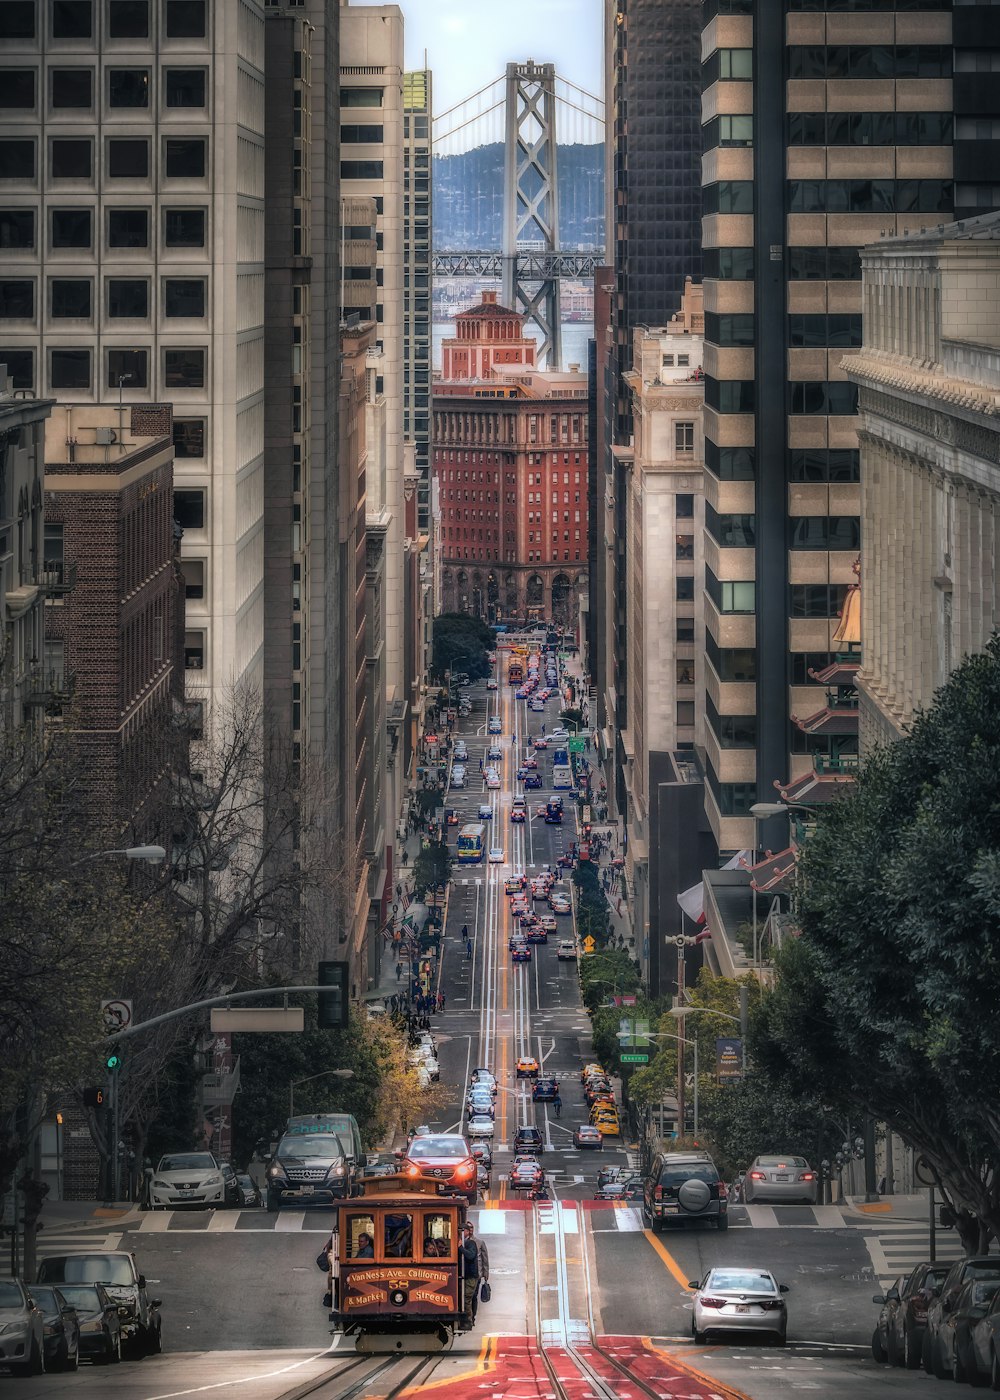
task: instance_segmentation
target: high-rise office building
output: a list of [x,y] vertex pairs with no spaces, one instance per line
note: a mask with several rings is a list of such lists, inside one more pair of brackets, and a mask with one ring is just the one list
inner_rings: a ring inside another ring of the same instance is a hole
[[185,651],[188,695],[221,700],[234,681],[261,682],[263,653],[264,249],[264,12],[257,0],[222,5],[193,0],[145,4],[86,1],[0,5],[0,80],[5,96],[0,154],[0,353],[17,387],[54,397],[64,405],[122,404],[117,452],[129,450],[130,405],[171,401],[174,407],[175,481],[185,575],[191,583]]
[[403,429],[405,442],[413,444],[413,465],[417,474],[417,528],[426,535],[430,527],[429,493],[430,471],[430,407],[432,364],[431,325],[432,194],[432,75],[428,69],[404,73],[403,105],[404,251],[404,350]]
[[[881,237],[949,219],[959,197],[952,179],[960,162],[966,171],[960,197],[966,210],[992,199],[992,155],[972,161],[982,123],[992,132],[994,95],[974,70],[988,68],[1000,50],[997,9],[923,0],[845,8],[834,0],[708,0],[705,6],[704,160],[706,633],[706,807],[720,851],[750,847],[755,838],[750,806],[811,769],[851,762],[840,736],[805,729],[792,718],[821,710],[823,677],[837,649],[833,638],[861,544],[857,394],[843,363],[861,343],[860,247]],[[761,845],[776,847],[781,835],[760,824]]]

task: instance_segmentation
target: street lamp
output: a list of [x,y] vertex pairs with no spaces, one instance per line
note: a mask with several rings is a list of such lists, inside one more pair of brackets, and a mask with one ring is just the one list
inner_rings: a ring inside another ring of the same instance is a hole
[[[661,1032],[654,1033],[650,1032],[643,1035],[643,1039],[649,1040],[663,1038],[668,1038],[682,1045],[692,1045],[694,1050],[694,1093],[693,1097],[694,1133],[698,1134],[699,1117],[698,1063],[699,1059],[697,1040],[690,1040],[682,1036]],[[619,1031],[617,1039],[631,1039],[631,1033]],[[680,1127],[682,1134],[685,1126],[681,1120]],[[679,1102],[679,1110],[683,1109],[682,1098]],[[683,1050],[680,1055],[683,1061]]]
[[332,1075],[342,1080],[347,1080],[354,1077],[354,1071],[350,1069],[335,1069],[325,1070],[297,1081],[290,1082],[289,1089],[289,1117],[294,1117],[294,1090],[303,1084],[324,1077]]
[[746,1072],[746,1019],[745,1014],[738,1017],[731,1014],[722,1012],[709,1007],[697,1007],[689,1005],[672,1007],[667,1014],[679,1019],[692,1014],[707,1014],[719,1017],[731,1021],[740,1026],[741,1032],[742,1066],[744,1076]]
[[85,863],[105,857],[118,855],[130,860],[138,860],[150,863],[162,863],[167,855],[164,847],[157,845],[146,845],[135,847],[105,850],[92,853],[71,863],[70,868],[74,868]]
[[[757,802],[749,808],[753,821],[754,842],[753,863],[757,864],[759,849],[759,823],[774,817],[786,814],[788,810],[785,804],[779,803]],[[753,904],[753,967],[758,970],[758,918],[757,891],[755,885],[752,890]]]

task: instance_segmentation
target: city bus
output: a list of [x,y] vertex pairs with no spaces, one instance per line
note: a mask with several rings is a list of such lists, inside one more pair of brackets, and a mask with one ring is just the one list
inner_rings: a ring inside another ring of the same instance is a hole
[[481,864],[485,858],[486,840],[486,828],[484,823],[469,823],[460,828],[457,844],[457,856],[459,864]]

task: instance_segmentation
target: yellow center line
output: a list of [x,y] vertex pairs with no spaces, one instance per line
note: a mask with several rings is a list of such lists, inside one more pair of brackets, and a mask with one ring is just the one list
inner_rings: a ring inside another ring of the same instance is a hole
[[660,1238],[650,1231],[643,1231],[645,1238],[660,1257],[665,1266],[682,1289],[689,1293],[689,1281],[677,1262],[663,1244]]
[[492,1336],[483,1338],[477,1360],[473,1368],[460,1371],[436,1381],[424,1381],[417,1387],[408,1387],[401,1393],[405,1395],[411,1394],[418,1390],[434,1389],[452,1385],[461,1380],[483,1375],[495,1367],[496,1338]]
[[750,1396],[709,1374],[701,1371],[682,1359],[674,1352],[654,1344],[649,1336],[641,1338],[644,1348],[670,1362],[670,1364],[691,1377],[709,1385],[723,1400],[753,1400]]

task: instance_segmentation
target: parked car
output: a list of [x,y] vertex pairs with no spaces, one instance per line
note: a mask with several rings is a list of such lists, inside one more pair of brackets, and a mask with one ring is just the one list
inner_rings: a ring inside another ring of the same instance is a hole
[[96,1364],[119,1363],[122,1358],[122,1332],[118,1306],[101,1284],[94,1283],[59,1284],[58,1292],[75,1311],[79,1330],[80,1355],[88,1358]]
[[927,1311],[930,1301],[948,1273],[949,1265],[926,1261],[916,1265],[907,1276],[897,1280],[884,1294],[875,1295],[873,1301],[883,1304],[873,1337],[873,1353],[878,1358],[875,1345],[876,1337],[881,1351],[890,1364],[915,1369],[920,1365]]
[[737,1331],[771,1335],[779,1346],[785,1344],[787,1332],[787,1309],[783,1295],[789,1291],[786,1285],[779,1285],[768,1270],[742,1266],[711,1267],[700,1282],[692,1281],[689,1286],[694,1292],[691,1330],[694,1341],[701,1345],[712,1333]]
[[772,1203],[801,1202],[812,1205],[817,1201],[817,1176],[803,1156],[760,1155],[754,1159],[747,1172],[744,1187],[744,1199],[746,1203]]
[[226,1205],[226,1179],[221,1165],[210,1152],[182,1151],[164,1155],[159,1161],[150,1184],[150,1202],[152,1210],[191,1207],[209,1208]]
[[238,1204],[243,1207],[258,1207],[263,1205],[263,1199],[259,1190],[251,1177],[247,1174],[236,1174],[236,1184],[239,1195]]
[[1000,1289],[993,1296],[989,1310],[972,1328],[971,1336],[969,1378],[973,1384],[991,1384],[994,1391],[1000,1391]]
[[644,1177],[643,1212],[650,1221],[654,1233],[660,1233],[667,1226],[681,1226],[703,1222],[713,1223],[720,1231],[728,1228],[728,1199],[725,1186],[712,1159],[706,1153],[692,1152],[660,1152],[654,1157]]
[[972,1332],[979,1321],[987,1315],[1000,1288],[1000,1279],[986,1280],[971,1279],[963,1287],[941,1333],[940,1353],[946,1357],[950,1348],[952,1378],[957,1383],[968,1382],[976,1385],[983,1378],[972,1352]]
[[626,1204],[637,1202],[641,1203],[642,1197],[642,1178],[638,1176],[634,1176],[627,1178],[621,1178],[607,1182],[604,1186],[599,1186],[595,1194],[595,1199],[616,1201]]
[[20,1279],[0,1279],[0,1363],[8,1366],[14,1375],[24,1376],[40,1373],[44,1370],[44,1314]]
[[1000,1279],[1000,1255],[965,1257],[955,1262],[949,1270],[938,1293],[928,1307],[926,1328],[923,1341],[921,1360],[924,1370],[941,1378],[947,1378],[951,1373],[950,1337],[945,1340],[943,1333],[948,1317],[954,1311],[961,1288],[971,1279],[982,1280]]
[[139,1272],[134,1255],[128,1251],[82,1252],[48,1256],[41,1261],[38,1271],[38,1283],[48,1284],[100,1283],[117,1305],[122,1326],[122,1344],[135,1354],[158,1353],[162,1347],[162,1320],[160,1314],[161,1300],[148,1294],[145,1276]]
[[50,1371],[78,1370],[80,1356],[80,1323],[74,1306],[53,1286],[35,1285],[31,1291],[34,1301],[43,1314],[45,1367]]

